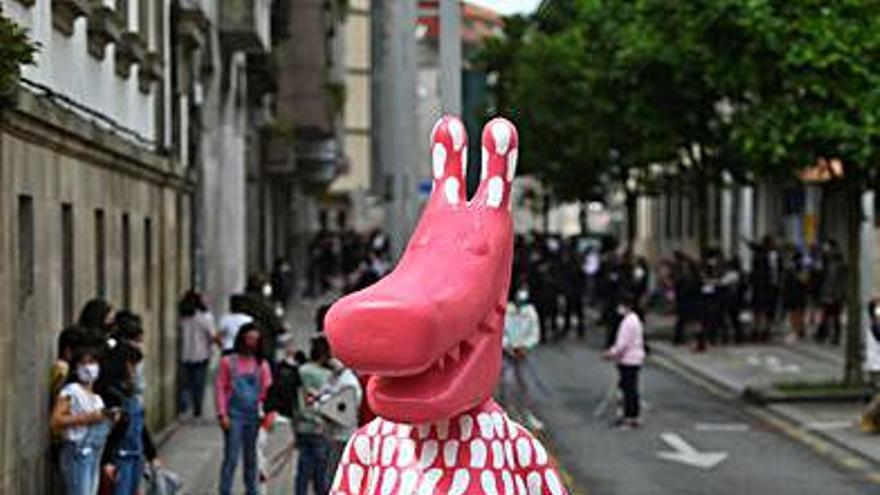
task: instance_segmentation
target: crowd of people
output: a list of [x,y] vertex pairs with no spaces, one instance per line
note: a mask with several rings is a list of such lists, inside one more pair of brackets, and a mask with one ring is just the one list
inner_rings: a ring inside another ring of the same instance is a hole
[[[716,344],[770,341],[782,318],[787,317],[787,341],[796,341],[811,338],[820,343],[830,342],[833,346],[840,343],[843,310],[845,306],[847,286],[847,266],[837,242],[830,240],[817,247],[802,249],[790,244],[779,247],[773,236],[767,236],[759,243],[751,244],[751,270],[747,273],[737,257],[725,258],[718,249],[710,249],[698,260],[678,251],[673,260],[663,264],[660,285],[668,287],[673,295],[676,318],[673,342],[684,345],[691,333],[695,338],[695,350],[702,351],[710,344]],[[748,332],[745,323],[751,323]]]
[[[543,425],[531,412],[529,351],[539,343],[558,342],[573,332],[584,338],[588,329],[601,328],[606,357],[617,364],[621,405],[617,424],[628,429],[639,425],[638,373],[648,350],[644,328],[645,308],[669,308],[676,316],[672,339],[675,344],[692,343],[697,352],[717,344],[769,341],[781,315],[787,315],[788,339],[805,339],[813,325],[813,339],[838,345],[846,291],[847,264],[833,239],[816,248],[779,247],[771,236],[753,244],[748,272],[737,257],[725,257],[719,249],[709,249],[698,259],[680,251],[651,269],[646,259],[618,246],[613,240],[564,239],[553,235],[516,236],[504,342],[504,367],[499,396],[528,427],[539,430]],[[282,311],[295,289],[289,263],[279,260],[270,276],[252,275],[243,291],[229,297],[227,311],[216,320],[202,294],[191,289],[179,301],[180,411],[201,419],[212,361],[218,364],[213,386],[216,420],[224,439],[219,493],[229,494],[240,458],[246,493],[258,494],[258,485],[274,475],[260,447],[262,438],[282,417],[291,425],[297,456],[295,494],[325,493],[349,435],[371,417],[363,398],[363,381],[333,357],[322,328],[327,305],[318,308],[309,350],[299,349],[291,338]],[[61,485],[67,495],[136,494],[146,469],[161,466],[144,416],[144,330],[142,317],[128,310],[116,311],[109,302],[96,298],[85,305],[76,324],[64,329],[58,337],[58,357],[53,370],[51,427],[56,440],[54,454]],[[368,287],[389,271],[388,239],[379,231],[362,237],[342,229],[338,233],[318,232],[310,249],[306,294],[312,297],[332,288],[348,292]],[[322,405],[335,400],[346,400],[359,415],[346,419],[325,410]]]
[[108,302],[96,298],[85,305],[76,324],[62,330],[58,339],[58,353],[52,374],[52,391],[53,403],[50,424],[53,435],[53,457],[66,495],[93,495],[99,492],[116,495],[132,495],[137,494],[146,466],[157,467],[161,464],[146,424],[143,400],[146,386],[143,369],[144,353],[144,331],[142,317],[129,311],[116,311]]
[[384,275],[390,269],[390,244],[387,235],[381,230],[375,229],[365,234],[359,233],[346,226],[345,217],[340,217],[337,231],[330,231],[326,226],[326,221],[321,222],[321,228],[314,235],[308,245],[305,279],[306,285],[302,295],[308,298],[320,297],[332,289],[341,289],[346,292],[363,288],[373,283]]

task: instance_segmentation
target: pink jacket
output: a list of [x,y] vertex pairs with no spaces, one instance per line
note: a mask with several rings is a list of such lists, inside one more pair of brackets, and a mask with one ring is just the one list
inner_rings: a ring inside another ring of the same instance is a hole
[[615,343],[609,351],[614,357],[618,364],[639,366],[643,364],[645,356],[644,337],[643,325],[640,319],[636,313],[630,312],[624,317],[619,326]]
[[[232,358],[238,361],[238,372],[244,374],[250,374],[255,372],[257,365],[256,360],[252,357],[240,357],[236,354],[232,354],[221,359],[218,372],[215,383],[215,395],[216,413],[218,417],[224,416],[228,416],[228,407],[233,391],[231,367],[233,365]],[[265,399],[272,382],[272,377],[270,368],[267,361],[263,360],[260,366],[261,380],[260,379],[261,389],[259,399],[261,404]]]

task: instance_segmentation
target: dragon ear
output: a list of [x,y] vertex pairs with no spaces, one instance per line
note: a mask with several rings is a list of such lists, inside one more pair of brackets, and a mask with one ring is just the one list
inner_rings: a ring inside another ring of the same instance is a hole
[[515,126],[509,121],[503,118],[495,118],[485,125],[482,136],[482,164],[480,184],[472,202],[474,205],[497,209],[509,207],[512,185],[515,175],[518,157],[518,134]]
[[464,126],[459,119],[453,116],[447,115],[439,119],[432,132],[431,139],[432,173],[434,184],[434,194],[441,194],[444,200],[451,205],[457,205],[466,201],[466,183],[464,179],[466,175],[467,137]]

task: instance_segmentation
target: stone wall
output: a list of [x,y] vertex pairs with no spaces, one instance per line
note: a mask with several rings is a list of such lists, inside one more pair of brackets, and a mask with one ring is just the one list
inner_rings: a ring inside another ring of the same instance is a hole
[[[103,259],[105,296],[118,308],[127,297],[129,308],[143,316],[146,330],[147,415],[150,426],[156,430],[172,418],[176,407],[176,299],[190,284],[189,194],[192,189],[169,160],[127,142],[38,97],[24,93],[18,110],[5,113],[0,120],[0,375],[9,381],[0,391],[0,493],[48,494],[49,372],[55,353],[56,336],[78,313],[82,304],[99,293],[100,265]],[[103,230],[103,258],[100,253],[99,230]]]

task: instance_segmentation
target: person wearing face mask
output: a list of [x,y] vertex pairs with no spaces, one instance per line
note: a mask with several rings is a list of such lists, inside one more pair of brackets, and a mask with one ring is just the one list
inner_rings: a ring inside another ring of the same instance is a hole
[[[543,424],[531,413],[532,401],[525,376],[528,351],[538,344],[540,337],[540,321],[537,311],[531,302],[528,287],[523,282],[514,293],[513,301],[509,302],[506,309],[503,339],[503,375],[500,382],[502,401],[508,404],[508,410],[521,416],[523,421],[532,429],[539,430],[543,428]],[[511,392],[509,388],[511,374],[516,388]]]
[[604,359],[613,360],[617,363],[619,375],[619,386],[623,399],[623,414],[614,425],[623,429],[631,429],[640,426],[640,403],[638,381],[638,376],[646,354],[643,324],[642,319],[637,310],[637,299],[633,296],[625,293],[618,306],[618,313],[622,318],[617,333],[615,342],[603,355]]
[[135,390],[136,369],[144,357],[140,350],[126,343],[120,343],[108,352],[102,362],[103,373],[96,387],[108,408],[120,410],[122,414],[109,436],[102,460],[103,473],[110,488],[109,493],[116,495],[136,495],[143,474],[146,451],[144,437],[144,407]]
[[[241,328],[237,336],[234,348],[235,352],[221,359],[215,385],[216,410],[220,426],[224,434],[224,451],[221,469],[219,491],[220,495],[230,495],[239,455],[243,457],[245,490],[247,495],[257,495],[257,444],[258,430],[261,426],[261,416],[267,393],[272,384],[272,375],[266,359],[263,356],[262,334],[256,324],[248,323]],[[262,425],[265,429],[274,422],[274,413],[269,413],[262,419]]]
[[63,439],[59,456],[62,481],[66,495],[96,495],[99,484],[99,464],[112,422],[118,418],[118,414],[107,409],[101,397],[92,389],[100,374],[100,368],[95,351],[88,349],[76,349],[70,360],[70,365],[73,372],[69,374],[68,382],[60,391],[56,400],[51,417],[51,428],[62,435]]

